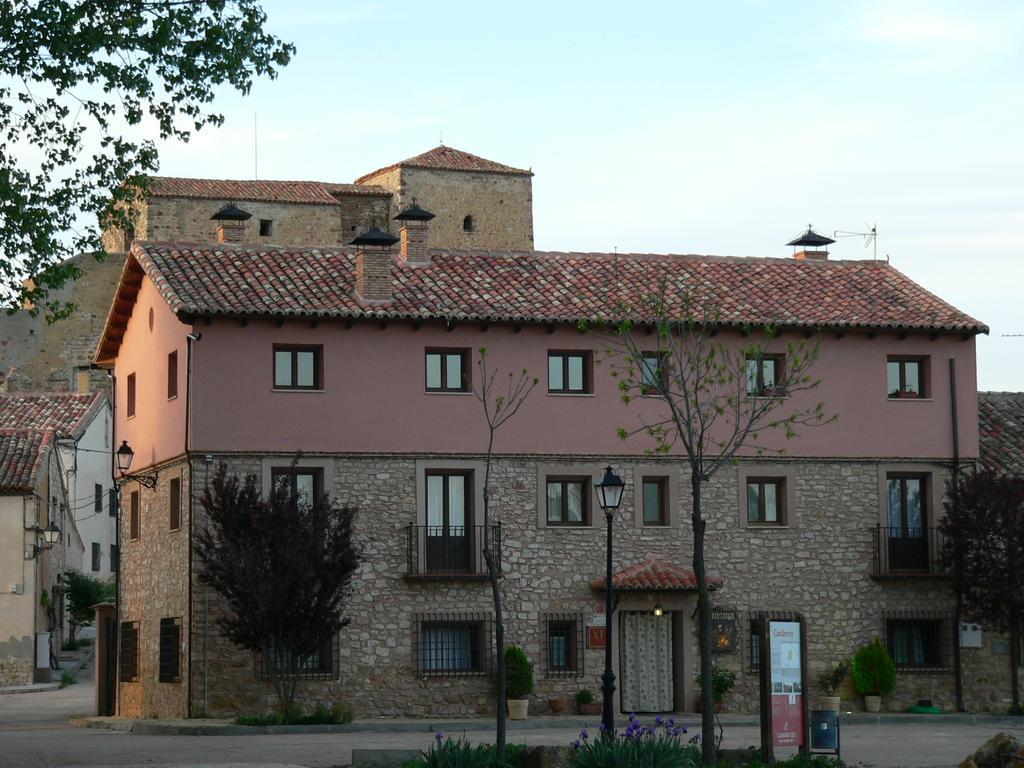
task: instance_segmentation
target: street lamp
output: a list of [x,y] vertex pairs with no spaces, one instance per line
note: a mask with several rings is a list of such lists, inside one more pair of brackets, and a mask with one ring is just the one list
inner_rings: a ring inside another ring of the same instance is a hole
[[116,465],[122,479],[126,481],[131,480],[139,483],[145,487],[151,489],[155,487],[156,483],[156,478],[151,476],[138,474],[129,476],[128,472],[134,457],[134,452],[125,439],[121,445],[115,453]]
[[614,732],[614,711],[613,698],[615,690],[615,676],[612,670],[612,623],[613,601],[612,566],[613,534],[613,517],[621,501],[624,485],[623,480],[615,474],[609,464],[601,481],[594,486],[599,504],[605,513],[607,529],[606,590],[606,613],[605,669],[602,678],[602,687],[603,701],[602,724],[605,737],[611,738]]
[[37,525],[27,529],[34,533],[36,541],[33,545],[33,559],[37,558],[40,553],[45,550],[50,549],[59,541],[61,532],[59,527],[55,523],[51,522],[44,528]]

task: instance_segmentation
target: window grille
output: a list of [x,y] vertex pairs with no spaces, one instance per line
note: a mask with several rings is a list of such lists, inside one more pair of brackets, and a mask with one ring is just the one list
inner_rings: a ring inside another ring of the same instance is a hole
[[[338,669],[339,641],[338,633],[334,633],[324,642],[319,651],[306,655],[297,657],[294,662],[300,679],[304,680],[331,679],[335,677]],[[287,669],[290,662],[290,655],[287,651],[271,649],[270,653],[273,657],[273,661],[279,668]],[[269,675],[267,661],[261,653],[256,655],[256,675],[262,679],[267,679]]]
[[458,677],[490,674],[493,670],[493,619],[491,615],[479,613],[416,614],[414,624],[414,661],[419,677]]
[[585,621],[583,613],[544,613],[543,618],[543,634],[544,640],[542,644],[543,668],[547,677],[562,677],[575,678],[582,677],[584,672],[585,644],[584,636],[585,628]]
[[885,643],[899,673],[923,673],[948,672],[952,670],[952,654],[954,621],[951,613],[920,611],[899,611],[885,614],[883,624]]
[[119,682],[132,682],[138,680],[138,662],[139,628],[138,622],[122,622],[120,629],[119,670]]
[[180,673],[181,633],[181,622],[180,618],[162,618],[160,622],[159,649],[159,682],[179,682],[181,678]]

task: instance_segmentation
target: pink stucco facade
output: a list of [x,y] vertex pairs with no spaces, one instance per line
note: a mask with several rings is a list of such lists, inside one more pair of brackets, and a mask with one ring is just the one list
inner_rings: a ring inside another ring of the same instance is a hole
[[[480,346],[488,348],[490,364],[504,372],[525,369],[540,380],[521,415],[500,432],[500,453],[637,455],[651,444],[638,437],[624,444],[617,436],[618,427],[634,427],[640,414],[649,419],[658,415],[658,403],[644,399],[621,404],[608,362],[595,365],[593,395],[556,395],[547,393],[547,351],[552,350],[590,350],[600,362],[608,345],[602,334],[562,327],[550,333],[543,327],[492,326],[484,332],[477,324],[457,324],[452,331],[429,323],[416,330],[412,324],[325,321],[320,323],[220,320],[186,327],[169,311],[149,279],[145,278],[116,362],[118,439],[127,439],[136,451],[134,470],[179,456],[185,448],[186,334],[192,331],[202,336],[193,346],[189,448],[196,451],[407,453],[478,453],[486,444],[480,406],[470,394],[427,393],[424,384],[424,355],[427,348],[463,348],[473,350],[473,376]],[[813,374],[822,382],[816,390],[792,397],[793,409],[823,401],[838,420],[824,427],[800,427],[798,437],[787,441],[779,435],[765,442],[793,457],[859,457],[939,459],[953,456],[949,360],[953,359],[957,378],[960,455],[970,460],[979,454],[974,337],[883,334],[823,334]],[[323,345],[323,389],[318,391],[278,391],[273,388],[273,345],[278,344]],[[890,355],[927,357],[929,370],[926,400],[891,400],[886,395],[886,358]],[[167,398],[167,355],[178,350],[179,397]],[[124,406],[127,375],[134,372],[137,380],[136,416],[128,417]],[[739,336],[720,335],[724,343],[739,343]],[[784,339],[773,343],[782,352]]]

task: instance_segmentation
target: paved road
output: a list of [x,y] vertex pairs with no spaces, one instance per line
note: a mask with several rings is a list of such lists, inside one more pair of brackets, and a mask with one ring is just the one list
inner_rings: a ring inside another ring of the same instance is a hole
[[[152,768],[211,766],[230,768],[237,766],[332,768],[349,764],[353,747],[426,747],[432,739],[429,733],[378,733],[242,736],[153,736],[69,727],[66,723],[68,716],[92,713],[93,688],[86,678],[77,685],[55,692],[0,696],[0,766],[15,768],[146,766]],[[844,756],[851,763],[912,768],[953,766],[994,733],[990,727],[937,722],[933,724],[847,725],[842,732]],[[514,731],[511,739],[532,744],[566,744],[577,736],[575,728]],[[726,730],[726,747],[745,747],[757,741],[757,728],[737,725]],[[489,740],[489,732],[471,732],[466,735],[472,741]],[[1024,740],[1024,727],[1005,728]]]

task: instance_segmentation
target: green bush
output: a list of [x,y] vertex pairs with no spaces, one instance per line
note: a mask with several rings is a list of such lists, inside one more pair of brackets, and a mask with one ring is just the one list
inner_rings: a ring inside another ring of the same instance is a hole
[[[712,677],[713,699],[715,703],[722,703],[726,694],[735,686],[736,673],[730,670],[715,664],[712,668]],[[698,691],[702,685],[702,676],[698,673],[696,680]]]
[[590,704],[594,701],[592,692],[588,690],[581,690],[575,694],[575,700],[577,704]]
[[896,672],[894,663],[888,651],[878,638],[860,648],[853,658],[851,670],[853,681],[857,691],[862,695],[885,696],[892,692],[895,686],[896,678]]
[[76,677],[68,671],[64,670],[61,675],[60,686],[62,688],[66,687],[73,684],[77,683]]
[[312,712],[307,714],[298,706],[293,706],[286,714],[274,713],[263,715],[254,715],[240,716],[234,720],[236,724],[246,726],[303,725],[344,724],[352,722],[354,716],[352,706],[341,702],[337,702],[329,707],[319,702]]
[[505,652],[506,674],[506,694],[508,699],[520,699],[527,698],[532,692],[534,688],[533,669],[523,650],[517,646],[512,645],[507,647]]
[[500,766],[497,762],[496,748],[490,744],[472,745],[463,739],[454,740],[447,738],[441,733],[436,733],[435,742],[421,758],[406,763],[404,768],[516,768],[519,752],[525,749],[525,745],[515,744],[506,744],[506,760]]

